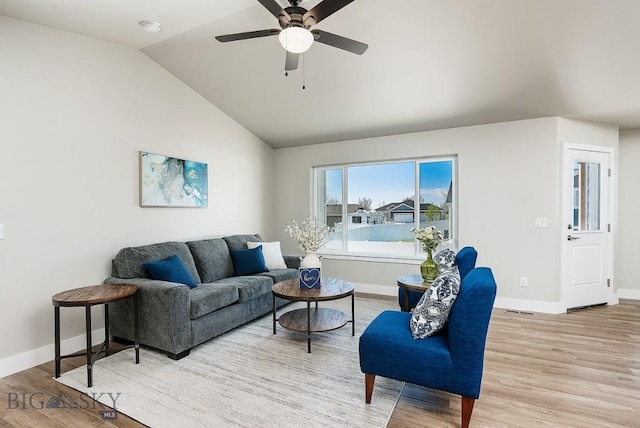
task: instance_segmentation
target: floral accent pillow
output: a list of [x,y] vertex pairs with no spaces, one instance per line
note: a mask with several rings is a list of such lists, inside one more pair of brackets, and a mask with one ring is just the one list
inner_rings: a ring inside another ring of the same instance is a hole
[[432,283],[420,299],[413,312],[410,321],[410,328],[414,339],[422,339],[428,337],[441,330],[446,323],[451,309],[459,292],[461,281],[458,266],[454,266],[439,275]]
[[438,265],[439,273],[443,273],[445,271],[453,267],[455,263],[455,252],[450,249],[443,249],[436,254],[433,258],[434,262]]

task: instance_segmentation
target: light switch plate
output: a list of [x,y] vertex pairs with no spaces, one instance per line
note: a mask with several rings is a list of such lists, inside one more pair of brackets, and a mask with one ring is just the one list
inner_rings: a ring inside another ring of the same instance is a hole
[[548,226],[548,222],[547,218],[535,218],[534,224],[535,228],[547,228]]
[[4,238],[4,225],[2,224],[0,224],[0,240],[3,240]]

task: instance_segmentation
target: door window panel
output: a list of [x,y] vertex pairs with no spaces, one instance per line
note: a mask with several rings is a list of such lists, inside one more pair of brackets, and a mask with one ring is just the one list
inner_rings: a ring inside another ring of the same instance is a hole
[[601,186],[601,165],[598,163],[586,162],[574,162],[573,173],[573,230],[580,231],[592,231],[601,230],[600,214],[601,198],[600,192]]

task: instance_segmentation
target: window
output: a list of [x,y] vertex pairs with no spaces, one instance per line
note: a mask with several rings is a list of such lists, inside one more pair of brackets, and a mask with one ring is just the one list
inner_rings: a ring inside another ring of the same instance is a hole
[[411,231],[415,227],[436,226],[443,234],[448,244],[453,243],[455,218],[455,157],[420,159],[407,161],[320,167],[314,169],[315,191],[315,217],[335,228],[324,248],[327,253],[370,255],[388,257],[401,257],[419,254],[422,250]]

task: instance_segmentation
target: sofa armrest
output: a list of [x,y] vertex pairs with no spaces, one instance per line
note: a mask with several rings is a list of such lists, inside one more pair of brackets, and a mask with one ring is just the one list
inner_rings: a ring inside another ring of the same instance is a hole
[[[138,286],[139,332],[140,343],[175,354],[180,353],[191,348],[192,344],[190,313],[190,288],[183,284],[140,278],[127,279],[110,277],[105,280],[104,284],[132,284]],[[133,303],[131,298],[109,304],[111,335],[129,340],[134,340]]]
[[298,269],[300,265],[300,256],[292,255],[283,255],[283,258],[288,268]]

